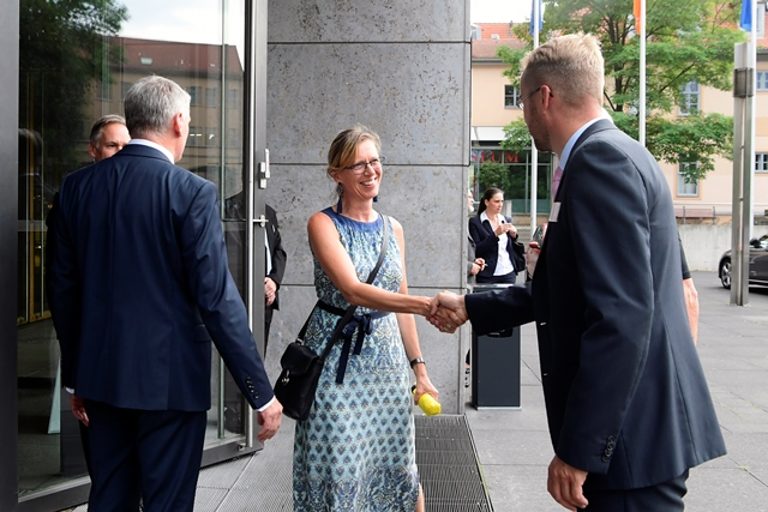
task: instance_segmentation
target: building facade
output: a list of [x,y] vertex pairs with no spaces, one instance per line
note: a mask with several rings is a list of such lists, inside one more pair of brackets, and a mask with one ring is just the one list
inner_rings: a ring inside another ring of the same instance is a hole
[[[504,137],[503,126],[522,118],[517,90],[503,74],[507,67],[496,54],[499,46],[521,48],[524,44],[513,35],[510,23],[480,23],[473,26],[472,63],[472,137],[476,168],[488,161],[500,161],[508,165],[512,174],[529,173],[528,168],[519,162],[527,160],[527,155],[510,156],[500,150],[498,144]],[[731,214],[733,162],[726,158],[717,158],[714,171],[710,172],[705,179],[695,183],[686,182],[680,172],[682,167],[696,163],[671,164],[660,162],[672,193],[679,222],[685,224],[711,223],[716,224],[729,223]],[[754,193],[753,210],[760,223],[768,208],[768,48],[768,40],[763,37],[758,42],[756,130],[756,160],[753,187]],[[692,110],[733,116],[734,103],[731,91],[723,91],[691,82],[681,92],[684,106],[672,115],[682,117]],[[525,202],[515,201],[521,196],[517,190],[512,193],[512,210],[527,215],[530,210],[525,208]],[[551,179],[551,165],[543,164],[539,171],[539,183],[546,187]],[[544,196],[543,204],[548,204],[548,188],[540,189],[539,199]],[[546,156],[540,153],[540,160],[546,161]],[[492,155],[489,148],[497,148]]]

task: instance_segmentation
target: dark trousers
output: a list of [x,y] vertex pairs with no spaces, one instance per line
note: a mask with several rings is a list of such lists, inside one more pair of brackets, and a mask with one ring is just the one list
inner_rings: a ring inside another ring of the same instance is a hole
[[266,359],[266,353],[269,337],[269,335],[274,308],[265,306],[264,313],[264,321],[265,325],[264,336],[264,356]]
[[477,284],[481,284],[485,283],[492,284],[514,284],[516,280],[516,272],[514,271],[505,275],[491,276],[488,277],[479,275],[476,276],[476,280]]
[[656,485],[644,488],[627,490],[585,490],[585,495],[589,502],[589,506],[585,509],[578,509],[587,512],[682,512],[684,508],[683,498],[687,492],[686,481],[688,477],[688,470],[682,476]]
[[138,512],[141,498],[144,512],[168,512],[193,511],[196,486],[201,462],[206,424],[206,412],[150,411],[116,408],[99,402],[87,401],[86,408],[90,421],[86,438],[88,445],[91,485],[88,507],[90,512]]

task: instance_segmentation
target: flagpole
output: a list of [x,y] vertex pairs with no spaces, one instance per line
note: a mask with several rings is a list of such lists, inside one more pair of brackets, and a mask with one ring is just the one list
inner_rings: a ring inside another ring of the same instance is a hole
[[[537,213],[538,165],[538,151],[532,136],[531,139],[531,158],[530,201],[530,231],[531,237],[534,233],[538,223]],[[533,0],[532,10],[533,40],[533,49],[539,47],[541,11],[540,13],[541,5],[540,0]]]
[[[754,180],[755,160],[756,98],[756,94],[754,94],[748,99],[749,105],[751,127],[750,132],[750,139],[747,145],[748,153],[743,157],[749,159],[750,164],[748,173],[749,175],[745,192],[746,196],[744,199],[747,203],[747,210],[746,214],[748,241],[753,237],[754,213],[752,207],[754,203],[754,187],[752,187]],[[751,21],[750,31],[751,47],[749,67],[755,71],[752,74],[752,91],[756,91],[756,72],[757,68],[756,64],[757,60],[756,56],[757,48],[757,24],[758,0],[751,1]]]
[[636,29],[639,25],[639,40],[640,52],[639,68],[640,73],[639,82],[639,97],[638,120],[638,139],[641,145],[646,146],[646,20],[646,0],[639,0],[640,4],[640,19],[635,21]]

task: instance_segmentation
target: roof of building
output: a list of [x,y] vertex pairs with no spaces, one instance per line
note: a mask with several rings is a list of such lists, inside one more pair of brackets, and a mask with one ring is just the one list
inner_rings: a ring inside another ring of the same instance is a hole
[[473,25],[478,29],[474,32],[478,38],[472,40],[472,60],[484,60],[499,61],[497,54],[497,49],[501,46],[507,46],[511,48],[524,48],[524,42],[517,38],[512,32],[513,23],[478,23]]
[[[125,70],[140,70],[150,73],[164,72],[169,73],[211,73],[215,75],[222,73],[222,46],[218,45],[152,40],[122,37],[113,37],[112,43],[122,48],[123,58],[121,65]],[[242,74],[243,68],[236,46],[225,45],[226,61],[226,73]]]

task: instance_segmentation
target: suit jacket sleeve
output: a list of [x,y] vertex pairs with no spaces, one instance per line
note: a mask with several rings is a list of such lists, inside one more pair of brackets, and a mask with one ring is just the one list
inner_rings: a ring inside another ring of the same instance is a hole
[[215,185],[206,182],[192,200],[188,213],[182,224],[180,238],[184,266],[191,293],[195,299],[203,320],[218,350],[236,383],[254,409],[264,406],[273,396],[272,388],[248,325],[247,312],[229,271],[224,238],[218,211]]
[[276,284],[279,290],[284,274],[287,260],[287,255],[282,245],[277,216],[273,208],[266,206],[267,216],[274,227],[273,236],[270,241],[270,245],[272,265],[271,271],[268,275]]
[[504,331],[529,322],[533,320],[533,310],[530,286],[513,286],[500,290],[468,294],[465,298],[465,305],[473,330],[477,334],[483,334]]
[[601,140],[587,143],[572,155],[565,171],[574,173],[568,180],[565,199],[562,204],[570,223],[568,227],[575,257],[569,264],[577,275],[583,294],[583,311],[574,312],[582,322],[576,373],[569,390],[562,428],[555,447],[556,454],[567,463],[590,472],[607,473],[610,461],[601,457],[607,439],[616,439],[620,432],[646,362],[650,341],[654,304],[653,276],[651,268],[649,212],[653,209],[639,166],[648,164],[635,162],[613,144]]
[[519,241],[519,237],[514,239],[514,240],[509,236],[508,250],[510,257],[516,272],[519,272],[525,269],[525,258],[524,254],[525,250],[525,245]]

